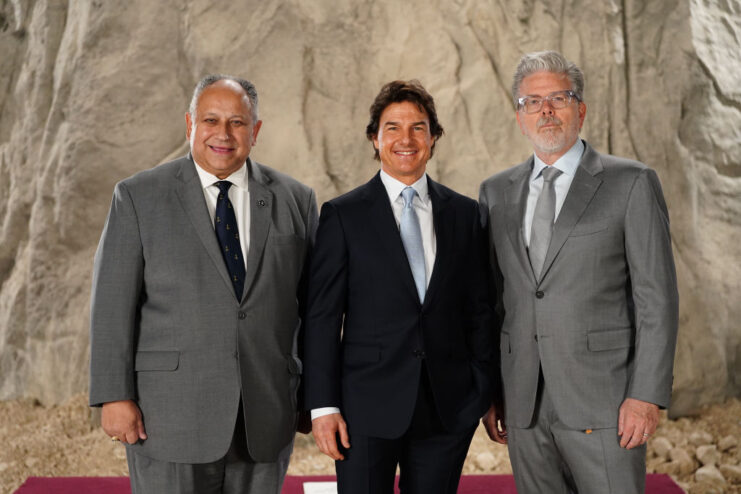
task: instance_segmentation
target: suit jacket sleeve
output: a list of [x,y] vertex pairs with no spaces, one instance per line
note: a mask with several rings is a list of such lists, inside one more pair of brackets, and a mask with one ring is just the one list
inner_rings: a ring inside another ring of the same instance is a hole
[[347,249],[341,221],[337,210],[334,205],[328,202],[322,206],[316,238],[316,242],[311,256],[310,279],[308,294],[308,306],[305,330],[305,408],[309,410],[324,407],[340,407],[341,402],[340,379],[340,339],[347,292]]
[[489,219],[489,207],[485,184],[482,183],[479,195],[480,217],[483,230],[484,259],[488,260],[487,272],[487,292],[490,297],[490,305],[493,309],[493,317],[491,322],[493,357],[493,365],[491,370],[492,392],[492,401],[500,411],[503,407],[503,387],[500,364],[500,356],[499,352],[501,323],[503,319],[503,308],[502,293],[503,281],[501,272],[499,268],[495,250],[493,244],[489,240],[491,236],[489,230],[491,226]]
[[134,378],[134,344],[139,302],[142,289],[143,269],[142,247],[135,208],[128,190],[123,183],[118,183],[115,189],[109,214],[95,255],[92,290],[90,335],[91,343],[90,378],[90,405],[99,406],[106,402],[136,398]]
[[678,323],[678,296],[675,269],[672,253],[668,214],[658,178],[653,170],[645,169],[637,176],[629,197],[625,221],[625,249],[630,275],[632,295],[634,306],[636,334],[634,367],[627,396],[656,404],[663,408],[668,407],[671,394],[673,363]]
[[[306,254],[303,268],[297,291],[297,297],[299,308],[299,316],[301,320],[301,324],[297,338],[297,347],[296,349],[298,360],[303,363],[304,359],[304,337],[306,322],[307,303],[308,291],[308,280],[311,258],[315,240],[318,217],[315,195],[312,189],[308,202],[306,216],[307,231],[306,246]],[[299,406],[300,411],[303,407],[303,400],[304,394],[303,390],[304,382],[302,379],[298,392]]]

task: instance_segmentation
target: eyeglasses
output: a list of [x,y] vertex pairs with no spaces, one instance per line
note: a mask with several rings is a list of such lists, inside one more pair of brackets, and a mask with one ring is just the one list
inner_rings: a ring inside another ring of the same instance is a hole
[[553,109],[562,109],[569,105],[574,100],[581,101],[577,95],[572,90],[565,90],[550,93],[548,96],[544,97],[536,95],[523,96],[517,99],[518,109],[524,109],[526,114],[531,114],[539,112],[542,108],[545,101],[547,101]]

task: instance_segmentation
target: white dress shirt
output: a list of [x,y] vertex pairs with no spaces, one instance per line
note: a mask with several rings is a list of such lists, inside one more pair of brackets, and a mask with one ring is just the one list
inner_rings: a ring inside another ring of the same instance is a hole
[[[580,138],[575,143],[567,152],[551,165],[563,172],[554,180],[554,188],[556,196],[554,224],[558,217],[581,159],[585,146]],[[527,199],[526,209],[522,227],[525,244],[529,247],[532,223],[534,212],[538,198],[542,190],[544,181],[541,172],[547,165],[534,154],[534,163],[529,182],[529,191]]]
[[[432,204],[428,188],[427,176],[425,172],[421,178],[411,185],[417,192],[413,200],[413,206],[418,217],[421,231],[425,263],[426,285],[428,287],[434,265],[436,253],[436,237],[434,228]],[[399,228],[404,201],[401,192],[408,186],[381,170],[380,177],[388,195],[395,219],[397,228]],[[338,407],[324,407],[311,410],[311,420],[322,416],[340,412]]]
[[[228,191],[228,196],[234,210],[238,227],[243,261],[246,263],[250,237],[249,233],[250,219],[248,180],[247,166],[243,166],[224,179],[232,183]],[[212,228],[214,226],[215,209],[220,188],[214,184],[222,180],[206,171],[196,162],[196,170],[202,185],[204,196],[211,221]]]

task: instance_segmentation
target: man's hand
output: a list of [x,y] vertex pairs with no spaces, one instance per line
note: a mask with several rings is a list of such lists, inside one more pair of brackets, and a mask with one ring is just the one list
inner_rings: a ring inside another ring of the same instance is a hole
[[312,420],[312,431],[315,441],[321,452],[336,460],[344,460],[344,456],[339,451],[335,435],[339,432],[341,444],[346,449],[350,449],[349,435],[348,437],[347,426],[340,413],[332,413],[334,414],[325,415]]
[[103,429],[109,436],[118,438],[123,443],[133,444],[140,440],[145,440],[147,437],[144,427],[141,412],[136,404],[131,400],[119,401],[104,403],[102,409],[101,424]]
[[507,444],[507,434],[503,410],[499,411],[496,406],[492,404],[490,408],[486,413],[482,419],[482,422],[490,439],[501,444]]
[[626,398],[621,406],[619,410],[619,414],[618,435],[621,436],[620,446],[627,449],[631,449],[644,444],[655,431],[659,421],[659,409],[657,405],[647,402],[631,398]]

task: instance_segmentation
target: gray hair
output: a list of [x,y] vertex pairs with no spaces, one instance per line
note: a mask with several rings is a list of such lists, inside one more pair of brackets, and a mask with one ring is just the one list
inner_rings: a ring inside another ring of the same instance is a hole
[[571,89],[576,95],[579,101],[583,101],[584,84],[584,76],[581,70],[574,63],[567,60],[559,53],[555,51],[549,50],[547,51],[533,52],[523,55],[518,64],[514,75],[512,89],[512,95],[514,104],[517,108],[520,87],[524,78],[537,72],[543,71],[562,74],[567,76],[571,84]]
[[250,81],[233,76],[221,74],[211,74],[200,80],[195,87],[189,108],[189,113],[192,119],[195,119],[196,107],[202,93],[206,88],[215,83],[222,80],[227,80],[236,82],[242,87],[247,95],[250,102],[253,124],[258,121],[258,95],[255,87]]

